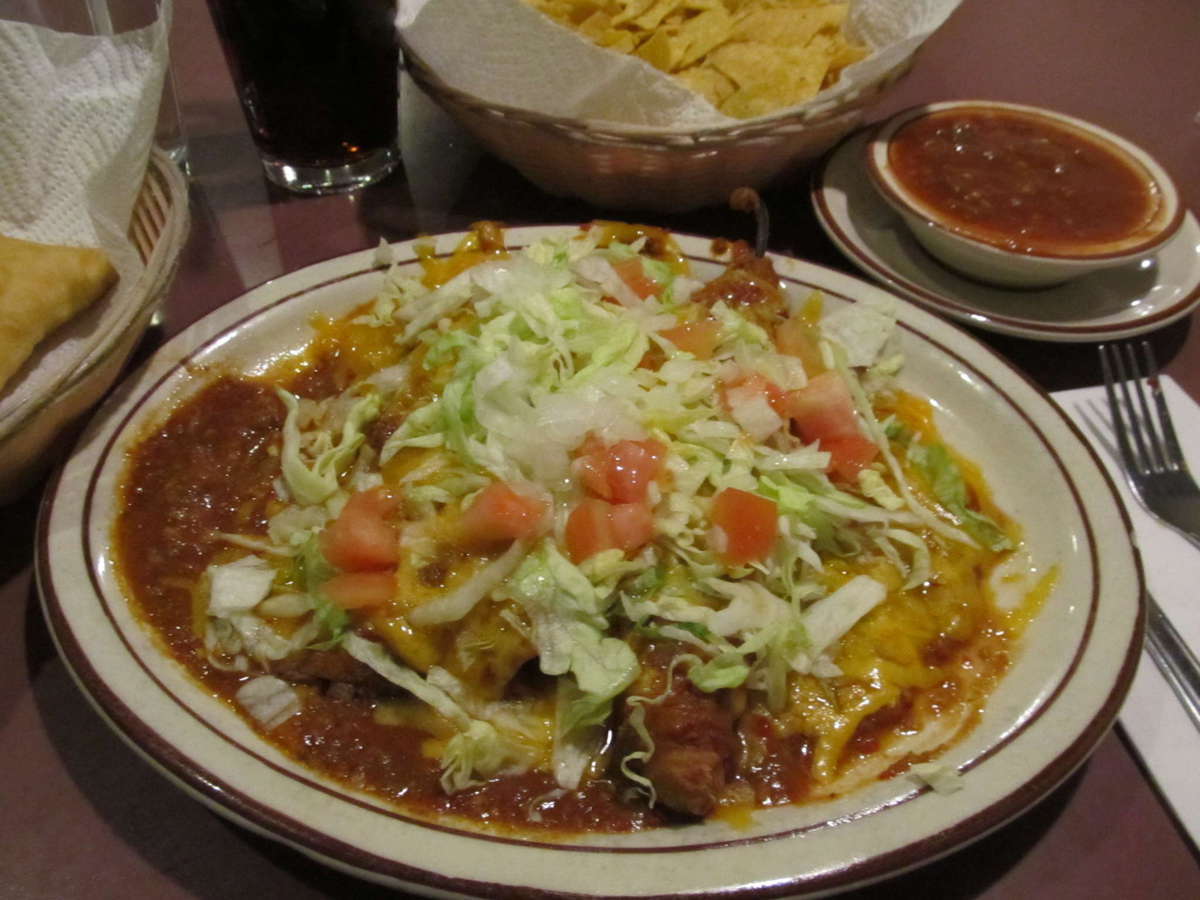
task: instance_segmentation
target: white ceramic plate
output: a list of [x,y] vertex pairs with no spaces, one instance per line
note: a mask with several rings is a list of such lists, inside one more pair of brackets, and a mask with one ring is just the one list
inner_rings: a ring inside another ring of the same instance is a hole
[[[1027,580],[1057,565],[1057,585],[974,731],[943,758],[963,772],[962,791],[940,796],[900,776],[831,802],[759,811],[744,828],[723,822],[555,843],[474,835],[452,825],[429,825],[306,770],[260,739],[232,709],[202,691],[130,612],[115,574],[110,539],[125,451],[148,424],[161,421],[169,405],[195,390],[206,368],[252,370],[307,341],[313,312],[338,313],[372,296],[384,277],[370,250],[308,267],[257,288],[178,335],[109,399],[48,492],[39,527],[37,575],[45,611],[62,653],[83,689],[120,733],[181,787],[234,820],[341,868],[406,890],[501,897],[664,896],[761,897],[828,892],[880,878],[943,854],[1008,820],[1050,791],[1082,762],[1113,721],[1132,674],[1141,638],[1141,570],[1115,490],[1076,430],[1041,391],[957,328],[901,302],[901,339],[908,358],[902,382],[935,400],[938,422],[949,441],[983,465],[1001,505],[1024,526],[1031,557],[1016,569]],[[819,286],[832,306],[883,295],[878,288],[810,264],[777,258],[777,268],[800,296]],[[716,274],[707,240],[679,239],[700,274]],[[519,246],[562,227],[511,229],[509,245]],[[411,243],[396,246],[399,260],[415,260]],[[459,236],[442,236],[439,251],[452,249]]]
[[871,185],[862,160],[867,129],[844,140],[814,172],[811,194],[816,216],[827,234],[855,266],[901,295],[930,310],[985,330],[1044,341],[1073,342],[1114,340],[1148,332],[1184,316],[1200,302],[1200,225],[1189,211],[1176,237],[1159,251],[1133,264],[1092,274],[1060,285],[1039,289],[1005,289],[970,280],[942,266],[928,254]]

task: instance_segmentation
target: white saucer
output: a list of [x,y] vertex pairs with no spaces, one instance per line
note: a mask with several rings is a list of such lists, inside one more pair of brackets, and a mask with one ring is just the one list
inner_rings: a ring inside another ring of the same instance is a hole
[[930,310],[985,330],[1032,339],[1062,342],[1098,341],[1129,337],[1156,329],[1189,313],[1200,301],[1200,225],[1189,211],[1177,236],[1157,253],[1129,266],[1097,273],[1052,288],[1021,290],[988,286],[952,272],[927,255],[894,212],[879,197],[869,181],[862,162],[865,130],[849,137],[818,167],[813,179],[812,200],[818,220],[831,239],[856,266],[897,293]]

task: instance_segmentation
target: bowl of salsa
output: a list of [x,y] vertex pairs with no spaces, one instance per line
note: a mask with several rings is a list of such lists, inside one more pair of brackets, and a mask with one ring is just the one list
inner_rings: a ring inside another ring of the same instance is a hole
[[1127,264],[1151,254],[1174,235],[1184,217],[1178,192],[1166,171],[1145,150],[1098,126],[1051,110],[1003,102],[970,100],[942,102],[911,108],[882,123],[866,145],[866,168],[875,187],[929,252],[947,266],[982,281],[1014,287],[1043,286],[1066,281],[1099,269]]

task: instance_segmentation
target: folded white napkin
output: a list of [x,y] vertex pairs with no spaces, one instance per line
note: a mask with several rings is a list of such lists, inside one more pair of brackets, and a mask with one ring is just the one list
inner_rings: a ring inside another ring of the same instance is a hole
[[[1132,519],[1145,570],[1147,587],[1191,649],[1200,656],[1200,564],[1200,551],[1170,528],[1155,520],[1131,493],[1118,460],[1103,386],[1058,392],[1053,397],[1090,440],[1117,485]],[[1119,720],[1153,778],[1193,840],[1200,847],[1200,731],[1193,724],[1153,662],[1143,652],[1138,670]],[[1168,376],[1160,380],[1191,472],[1200,474],[1200,407]]]

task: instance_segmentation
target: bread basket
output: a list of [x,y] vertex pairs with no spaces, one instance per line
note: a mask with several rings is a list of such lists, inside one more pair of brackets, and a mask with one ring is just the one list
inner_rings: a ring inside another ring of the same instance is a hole
[[97,328],[98,337],[79,369],[41,396],[34,397],[0,431],[0,504],[16,498],[56,458],[57,441],[67,427],[101,398],[114,383],[168,289],[176,271],[190,221],[186,180],[164,151],[153,148],[146,174],[132,211],[128,235],[146,267],[134,287],[127,295],[126,302],[105,311]]
[[744,124],[685,132],[635,127],[624,128],[577,119],[562,118],[484,101],[446,84],[408,43],[402,40],[404,64],[413,81],[492,153],[509,164],[543,190],[554,195],[580,198],[596,206],[663,212],[680,212],[726,202],[732,189],[744,186],[760,188],[822,154],[861,122],[865,109],[912,67],[909,54],[871,80],[827,103],[808,106],[802,112],[748,121]]

